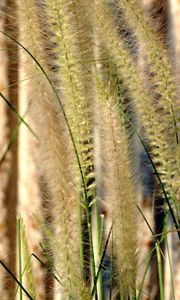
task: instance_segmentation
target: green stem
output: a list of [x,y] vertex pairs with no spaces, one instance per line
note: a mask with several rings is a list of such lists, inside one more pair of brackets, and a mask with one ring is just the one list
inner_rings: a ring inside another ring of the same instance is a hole
[[[18,219],[17,224],[18,240],[18,261],[19,281],[22,286],[22,254],[21,239],[21,221],[22,220]],[[21,287],[20,288],[20,298],[18,299],[22,300],[23,299],[23,295]]]
[[[82,218],[83,220],[82,215],[82,211],[81,202],[79,199],[78,204],[78,221],[79,225],[80,239],[80,250],[81,266],[81,270],[83,277],[84,279],[85,277],[85,264],[84,260],[83,247],[83,231]],[[77,198],[80,199],[80,196]]]
[[[94,205],[96,220],[96,231],[97,235],[98,249],[98,266],[100,263],[101,257],[102,241],[104,226],[104,215],[99,215],[98,205],[97,203],[97,199],[95,195],[94,194],[94,198],[95,200]],[[98,281],[97,283],[99,288],[99,300],[103,300],[103,288],[102,275],[102,271],[100,271]]]
[[169,265],[170,275],[171,283],[172,299],[173,300],[175,300],[175,292],[173,280],[173,274],[172,265],[170,251],[168,243],[168,237],[166,237],[166,246],[168,259]]
[[160,300],[164,300],[164,290],[163,277],[163,273],[162,262],[160,250],[159,243],[156,243],[155,247],[156,247],[157,258],[158,272],[159,279],[160,295]]
[[110,300],[112,300],[112,292],[113,278],[113,227],[112,229],[111,244],[111,253],[110,268]]
[[92,270],[93,284],[95,281],[94,289],[95,287],[94,295],[95,293],[95,299],[98,300],[97,287],[97,282],[95,282],[96,275],[95,264],[94,249],[93,244],[92,231],[92,227],[90,222],[88,222],[88,231],[89,235],[90,249],[91,264]]

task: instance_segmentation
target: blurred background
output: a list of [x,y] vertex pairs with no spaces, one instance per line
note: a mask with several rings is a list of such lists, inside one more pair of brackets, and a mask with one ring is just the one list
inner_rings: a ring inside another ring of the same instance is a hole
[[[42,217],[43,205],[43,197],[41,191],[43,176],[36,167],[38,144],[36,140],[24,125],[19,120],[2,97],[4,95],[26,120],[28,124],[33,124],[33,120],[27,114],[30,103],[28,103],[27,95],[28,91],[28,80],[21,80],[24,78],[22,65],[23,57],[16,44],[12,43],[4,34],[0,33],[0,91],[1,95],[0,100],[0,260],[3,261],[15,275],[18,271],[17,242],[18,230],[17,219],[22,217],[26,232],[30,253],[35,253],[40,259],[44,260],[41,249],[40,244],[44,239],[39,228],[39,222]],[[180,0],[141,0],[147,14],[151,15],[155,22],[159,23],[160,32],[169,50],[171,60],[174,67],[177,82],[179,82],[180,76]],[[35,257],[31,257],[31,263],[36,291],[37,299],[42,300],[55,299],[54,292],[56,288],[52,279],[48,274],[46,269]],[[18,25],[17,7],[16,0],[0,0],[0,30],[3,32],[7,30],[9,35],[18,40],[21,29]],[[180,299],[180,248],[175,234],[170,234],[170,240],[171,249],[169,249],[173,264],[172,271],[174,274],[174,290],[176,291],[175,300]],[[0,264],[0,299],[5,300],[14,299],[15,282],[10,277],[4,268]],[[139,237],[139,247],[143,257],[147,254],[151,245],[151,240],[149,232],[146,225],[142,223],[141,234]],[[148,199],[142,199],[142,209],[152,225],[157,221],[155,216],[152,215],[152,201],[145,201]],[[152,291],[152,298],[156,296],[156,277],[153,273],[153,261],[152,263],[152,270],[146,280],[146,287]],[[170,277],[170,272],[164,263],[165,269],[166,293],[165,300],[172,300]],[[139,55],[139,64],[144,68],[142,55]],[[146,300],[151,298],[144,297]],[[38,213],[38,221],[36,217]]]

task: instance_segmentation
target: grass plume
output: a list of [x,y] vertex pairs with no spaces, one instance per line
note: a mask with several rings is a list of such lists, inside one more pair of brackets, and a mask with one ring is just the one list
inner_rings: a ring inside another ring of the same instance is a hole
[[105,205],[107,205],[109,217],[112,223],[113,240],[112,240],[118,275],[115,279],[118,283],[119,289],[122,296],[126,297],[133,292],[135,288],[136,266],[136,214],[135,204],[136,206],[135,194],[133,189],[129,150],[128,139],[125,130],[125,122],[122,110],[120,110],[118,94],[117,91],[112,88],[112,78],[111,78],[107,87],[97,78],[97,94],[99,113],[101,117],[101,133],[103,153],[103,157],[105,162],[104,197]]
[[[36,64],[28,57],[26,72],[30,72],[33,77],[31,81],[31,87],[29,94],[32,100],[32,115],[39,114],[39,117],[36,123],[36,132],[40,140],[40,145],[42,164],[50,195],[48,206],[51,210],[53,218],[52,225],[52,234],[47,234],[49,245],[50,243],[51,254],[54,258],[61,283],[58,290],[63,297],[69,297],[81,299],[88,299],[88,295],[84,286],[82,279],[81,268],[77,268],[80,257],[80,252],[79,229],[77,215],[77,209],[79,204],[75,187],[76,178],[76,171],[74,174],[75,158],[71,155],[72,149],[72,144],[68,135],[65,121],[55,96],[48,82],[41,72]],[[27,45],[33,43],[34,47],[32,54],[41,64],[45,65],[42,54],[42,44],[38,41],[42,41],[42,37],[37,16],[37,8],[34,1],[30,3],[25,1],[20,3],[19,7],[20,11],[22,28],[22,40],[24,36]],[[47,164],[43,164],[44,160]]]

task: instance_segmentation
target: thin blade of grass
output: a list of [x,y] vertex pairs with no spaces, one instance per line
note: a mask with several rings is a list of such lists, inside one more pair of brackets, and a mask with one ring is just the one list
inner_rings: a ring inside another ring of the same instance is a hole
[[50,270],[54,270],[53,273],[54,275],[56,272],[57,276],[55,275],[57,278],[60,278],[59,281],[61,284],[62,277],[57,270],[54,264],[53,259],[48,253],[48,251],[41,242],[39,244],[42,250],[42,252],[47,261],[47,264],[46,264],[50,271],[51,273],[52,271]]
[[[19,280],[20,284],[22,285],[22,254],[21,239],[21,221],[19,218],[17,221],[17,229],[18,237],[17,235],[18,241],[18,264]],[[20,290],[20,295],[19,299],[21,300],[23,299],[23,295],[21,287]]]
[[14,280],[24,292],[28,298],[28,299],[33,300],[34,300],[28,292],[19,281],[16,277],[6,265],[0,260],[0,263],[7,272]]
[[180,240],[180,220],[177,221],[172,208],[167,194],[163,184],[160,176],[155,165],[151,156],[143,140],[140,135],[134,127],[130,119],[126,116],[126,122],[129,124],[130,128],[135,135],[137,136],[141,143],[148,157],[152,167],[153,168],[158,181],[166,202],[168,206],[170,213],[171,216],[175,227],[177,231],[178,237]]
[[26,280],[26,285],[31,294],[34,298],[36,298],[35,296],[36,294],[33,276],[33,273],[31,263],[31,258],[30,251],[27,238],[26,233],[25,225],[24,225],[22,217],[20,217],[20,223],[21,229],[20,233],[22,248],[23,254],[22,252],[23,257],[24,265],[22,272],[22,276],[26,275],[25,276]]
[[28,129],[34,136],[34,137],[38,139],[37,135],[36,134],[33,130],[27,123],[24,119],[24,118],[20,116],[20,115],[16,109],[14,107],[0,91],[0,95],[6,103],[10,108],[16,115],[19,119]]
[[[98,256],[100,260],[101,256],[101,253],[103,237],[104,227],[104,216],[102,213],[100,216],[100,221],[99,218],[98,210],[97,206],[97,202],[96,204],[97,212],[97,221],[98,223],[98,219],[100,222],[98,231]],[[99,284],[100,296],[100,300],[103,300],[104,299],[103,294],[103,286],[102,271],[100,271],[99,278]]]
[[21,122],[20,121],[13,131],[11,135],[6,148],[1,158],[0,159],[0,167],[1,165],[5,159],[8,152],[10,148],[17,136],[18,132]]
[[52,275],[57,282],[60,283],[61,283],[57,276],[56,276],[48,266],[48,265],[43,262],[36,254],[32,253],[32,256],[42,264],[42,266],[44,266],[50,275]]
[[104,259],[107,249],[107,248],[109,241],[112,230],[112,225],[111,227],[108,234],[104,248],[100,262],[96,276],[94,280],[93,287],[91,294],[92,298],[93,296],[94,295],[97,284],[98,278],[102,268]]
[[179,240],[180,238],[180,225],[179,227],[180,222],[178,219],[178,223],[175,217],[174,212],[172,208],[168,197],[163,184],[161,180],[160,176],[148,150],[143,140],[138,132],[133,127],[132,122],[128,119],[130,118],[126,117],[126,120],[130,126],[134,133],[138,138],[140,141],[145,151],[148,156],[150,162],[154,170],[156,176],[160,185],[160,187],[162,191],[165,198],[165,200],[168,206],[170,213],[171,216],[175,227],[178,235]]
[[147,219],[138,205],[136,205],[136,206],[138,210],[142,216],[149,229],[153,236],[154,238],[155,236],[155,232],[154,234],[153,230],[150,225]]
[[[92,263],[92,277],[94,278],[92,278],[94,281],[95,283],[96,276],[95,265],[94,250],[93,243],[92,234],[92,230],[91,225],[92,224],[88,223],[89,238],[90,246],[90,255]],[[94,284],[94,289],[95,299],[98,300],[97,287],[97,280],[95,286]]]
[[[112,300],[112,296],[113,282],[113,242],[111,244],[111,254],[110,269],[110,294],[109,296],[110,300]],[[113,241],[113,229],[112,228],[111,241]]]
[[[12,133],[9,140],[5,150],[3,154],[0,159],[0,167],[1,165],[5,159],[7,154],[11,147],[11,146],[16,138],[18,133],[19,128],[22,122],[22,120],[19,120],[18,124],[16,126],[12,132]],[[25,111],[25,113],[24,116],[26,113]]]
[[162,261],[161,254],[160,250],[159,243],[156,243],[155,247],[156,247],[157,258],[158,274],[159,280],[160,296],[160,300],[164,300],[164,289],[163,276],[163,272]]
[[[80,241],[80,250],[81,266],[81,271],[84,279],[86,278],[85,265],[85,260],[83,250],[83,226],[82,222],[83,218],[82,215],[83,217],[83,211],[82,213],[83,209],[82,208],[86,209],[85,208],[85,207],[80,204],[79,203],[78,208],[78,219],[79,225]],[[80,193],[78,196],[78,199],[80,199]],[[78,200],[79,202],[80,203],[80,200]]]
[[142,296],[143,292],[143,288],[146,276],[150,265],[150,262],[152,253],[150,253],[150,255],[146,258],[148,259],[147,263],[143,276],[140,287],[139,287],[138,291],[137,300],[140,300],[143,295]]
[[139,134],[138,135],[138,136],[147,154],[151,164],[155,172],[155,174],[158,180],[163,193],[165,198],[165,200],[167,204],[172,218],[176,229],[177,229],[177,233],[180,240],[179,223],[180,223],[178,219],[178,222],[177,222],[172,208],[168,197],[163,184],[161,180],[160,176],[153,161],[149,152],[144,142]]

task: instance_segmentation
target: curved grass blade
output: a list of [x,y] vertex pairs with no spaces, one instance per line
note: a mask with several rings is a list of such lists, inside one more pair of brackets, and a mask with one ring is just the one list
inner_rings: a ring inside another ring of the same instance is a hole
[[147,154],[151,164],[155,172],[155,174],[158,180],[163,193],[165,198],[165,200],[167,204],[172,218],[176,229],[177,229],[177,233],[180,240],[179,222],[180,223],[178,219],[178,222],[177,222],[172,208],[168,197],[163,184],[161,180],[160,176],[153,161],[149,152],[144,142],[138,133],[137,132],[138,137],[140,140]]
[[133,130],[134,133],[136,134],[140,141],[145,151],[148,156],[150,162],[154,170],[156,176],[160,185],[160,187],[162,191],[165,198],[165,200],[168,206],[170,213],[171,216],[175,227],[178,235],[179,240],[180,238],[180,228],[179,223],[180,225],[180,221],[179,219],[177,223],[177,221],[172,208],[168,197],[163,184],[161,180],[161,178],[159,174],[151,156],[143,140],[138,132],[133,128],[132,123],[126,115],[126,120]]
[[[67,127],[74,151],[75,156],[76,158],[82,184],[84,202],[85,206],[87,221],[88,224],[90,224],[90,210],[88,200],[88,192],[86,184],[86,176],[84,173],[83,168],[81,165],[81,163],[79,155],[76,144],[71,127],[69,121],[58,93],[56,89],[56,88],[48,75],[46,71],[36,58],[35,58],[29,50],[18,41],[10,35],[7,33],[0,30],[0,32],[10,39],[24,50],[32,59],[41,71],[43,75],[44,75],[52,89],[53,92],[59,104],[65,123]],[[88,234],[88,238],[89,242],[92,238],[92,234],[91,229],[89,226]]]
[[86,203],[88,203],[88,198],[86,186],[86,183],[82,168],[79,156],[76,145],[71,128],[66,114],[62,103],[60,98],[58,94],[54,85],[48,75],[44,69],[34,56],[33,56],[29,50],[18,41],[17,40],[7,33],[1,30],[0,29],[0,33],[1,33],[7,37],[23,49],[32,59],[37,65],[42,72],[44,76],[45,76],[53,91],[56,97],[61,109],[66,125],[70,136],[77,161],[81,177]]

